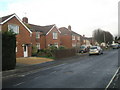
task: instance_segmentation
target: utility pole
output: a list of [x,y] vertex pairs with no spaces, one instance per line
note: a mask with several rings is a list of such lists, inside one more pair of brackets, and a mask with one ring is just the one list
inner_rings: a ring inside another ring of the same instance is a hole
[[105,35],[105,31],[104,34],[104,41],[106,47],[106,42]]

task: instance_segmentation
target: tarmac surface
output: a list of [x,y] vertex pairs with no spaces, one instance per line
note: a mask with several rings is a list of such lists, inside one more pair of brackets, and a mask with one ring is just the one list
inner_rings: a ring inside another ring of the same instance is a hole
[[16,69],[11,71],[5,72],[3,74],[3,88],[93,88],[92,90],[97,88],[101,88],[105,89],[108,84],[118,68],[118,50],[107,50],[109,51],[105,51],[103,55],[94,55],[90,56],[87,54],[82,56],[80,55],[75,56],[70,58],[64,59],[59,60],[36,65],[28,66],[24,67],[20,69]]

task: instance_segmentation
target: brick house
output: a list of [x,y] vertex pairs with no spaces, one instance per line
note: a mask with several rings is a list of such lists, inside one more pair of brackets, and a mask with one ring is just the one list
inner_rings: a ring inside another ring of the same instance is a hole
[[95,45],[95,39],[94,41],[93,37],[85,37],[83,34],[83,44],[88,46]]
[[17,34],[16,37],[16,57],[26,57],[31,56],[31,35],[32,33],[20,19],[16,14],[10,14],[12,15],[5,16],[0,18],[0,31],[2,31],[2,32],[11,30],[15,33]]
[[61,45],[62,45],[68,48],[78,47],[82,44],[81,43],[80,35],[75,32],[71,30],[71,26],[69,24],[68,28],[64,27],[59,28],[59,29],[61,32]]
[[38,49],[42,49],[47,48],[52,45],[56,45],[54,46],[58,47],[60,46],[60,33],[61,33],[58,28],[57,28],[55,24],[51,25],[43,26],[31,24],[28,23],[28,19],[29,18],[25,17],[23,18],[23,22],[27,24],[30,29],[32,33],[32,37],[31,41],[33,46],[37,46]]

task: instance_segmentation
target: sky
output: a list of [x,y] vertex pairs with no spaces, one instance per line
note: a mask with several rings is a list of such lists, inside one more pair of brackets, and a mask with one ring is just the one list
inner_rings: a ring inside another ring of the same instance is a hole
[[29,23],[38,25],[42,26],[54,24],[59,28],[62,27],[68,27],[68,25],[71,25],[72,30],[80,34],[80,35],[84,35],[87,37],[91,37],[94,30],[100,28],[103,30],[108,31],[115,36],[118,34],[118,4],[119,0],[0,0],[0,17],[16,13],[18,17],[20,17],[21,20],[24,16],[28,17],[28,21]]

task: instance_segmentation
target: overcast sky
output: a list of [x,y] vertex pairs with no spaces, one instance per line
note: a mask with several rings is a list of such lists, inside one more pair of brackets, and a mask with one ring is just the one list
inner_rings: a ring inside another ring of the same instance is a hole
[[0,0],[0,17],[14,13],[16,13],[22,20],[22,17],[27,16],[29,20],[28,22],[34,24],[43,26],[47,25],[56,24],[56,25],[58,28],[63,27],[68,27],[68,25],[71,25],[73,31],[74,31],[82,35],[84,35],[87,37],[91,37],[92,35],[93,30],[100,28],[106,31],[108,31],[112,33],[113,35],[117,35],[118,31],[118,1],[120,0]]

